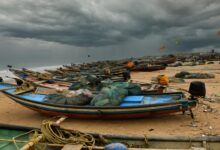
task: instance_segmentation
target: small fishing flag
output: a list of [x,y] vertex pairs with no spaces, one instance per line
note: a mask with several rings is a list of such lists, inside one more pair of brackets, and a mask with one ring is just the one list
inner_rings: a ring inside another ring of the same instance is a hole
[[219,30],[216,34],[216,35],[220,37],[220,32]]
[[175,41],[176,45],[180,45],[181,41],[180,39],[176,39]]
[[162,45],[159,50],[162,51],[166,49],[166,46],[164,45]]

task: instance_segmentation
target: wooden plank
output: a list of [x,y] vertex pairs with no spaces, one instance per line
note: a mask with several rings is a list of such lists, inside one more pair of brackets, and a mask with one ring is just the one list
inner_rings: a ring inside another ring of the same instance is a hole
[[206,148],[202,147],[192,147],[191,150],[208,150]]
[[82,144],[73,145],[67,144],[68,145],[63,145],[65,146],[61,149],[64,150],[81,150],[83,146]]

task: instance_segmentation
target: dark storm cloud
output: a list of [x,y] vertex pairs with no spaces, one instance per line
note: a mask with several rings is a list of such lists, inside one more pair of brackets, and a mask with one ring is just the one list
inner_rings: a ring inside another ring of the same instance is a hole
[[[137,45],[137,48],[141,48],[147,45],[143,44],[152,39],[152,44],[156,44],[158,48],[161,43],[166,44],[171,49],[175,49],[190,50],[197,47],[213,45],[214,46],[219,46],[218,37],[214,35],[220,28],[220,1],[216,0],[157,0],[122,0],[124,1],[112,0],[107,1],[99,0],[40,0],[36,1],[24,0],[2,0],[0,3],[0,32],[2,36],[16,37],[21,38],[31,38],[45,41],[49,41],[81,47],[88,47],[119,46],[115,49],[119,49],[122,47],[129,47],[129,44]],[[177,45],[175,43],[176,38],[181,39],[181,44]],[[156,37],[160,36],[162,38],[156,38],[153,41],[151,36]],[[137,41],[140,45],[135,44],[134,41]],[[139,40],[143,42],[138,42]]]

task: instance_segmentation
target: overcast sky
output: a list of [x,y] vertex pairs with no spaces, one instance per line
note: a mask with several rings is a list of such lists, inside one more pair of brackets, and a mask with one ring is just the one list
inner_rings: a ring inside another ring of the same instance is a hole
[[[220,0],[120,0],[35,0],[0,0],[0,61],[1,65],[10,64],[29,65],[26,63],[42,65],[65,64],[63,63],[90,61],[101,59],[114,59],[134,56],[151,55],[156,55],[166,53],[197,51],[204,51],[214,49],[219,50],[220,44],[220,37],[216,34],[220,29]],[[161,46],[165,48],[160,50]],[[88,54],[92,56],[88,58]]]

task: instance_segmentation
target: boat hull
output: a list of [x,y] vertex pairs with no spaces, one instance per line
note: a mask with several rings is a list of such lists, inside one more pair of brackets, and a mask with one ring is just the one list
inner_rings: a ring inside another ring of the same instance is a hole
[[177,58],[176,57],[173,57],[169,58],[164,58],[160,60],[153,61],[152,64],[157,65],[158,65],[165,64],[163,65],[167,64],[171,64],[176,62]]
[[131,70],[134,71],[148,72],[156,71],[161,70],[167,69],[166,68],[166,66],[162,66],[159,65],[155,66],[143,66],[137,67]]
[[11,94],[4,91],[5,94],[16,102],[28,108],[38,112],[41,113],[51,116],[57,116],[62,115],[67,116],[72,118],[95,119],[122,119],[141,118],[155,116],[162,115],[179,112],[183,112],[189,110],[197,105],[195,101],[188,101],[180,102],[169,104],[146,105],[136,106],[122,107],[118,106],[114,107],[104,107],[82,106],[71,106],[55,105],[51,104],[34,102],[20,97],[16,95]]

